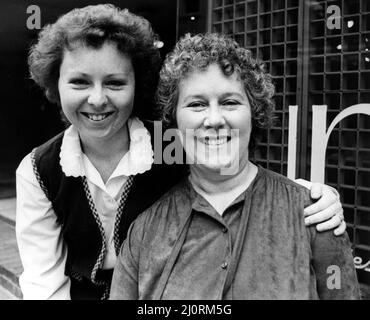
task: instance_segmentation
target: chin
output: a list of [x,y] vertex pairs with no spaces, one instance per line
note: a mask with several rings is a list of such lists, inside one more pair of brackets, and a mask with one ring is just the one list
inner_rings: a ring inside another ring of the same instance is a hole
[[112,135],[112,133],[108,130],[104,129],[98,130],[94,129],[96,130],[90,130],[88,131],[88,135],[90,138],[99,140],[102,139],[109,139]]
[[232,159],[228,158],[223,158],[225,159],[217,159],[205,161],[202,161],[198,164],[202,167],[207,170],[215,172],[220,173],[220,171],[224,170],[230,167],[232,163]]

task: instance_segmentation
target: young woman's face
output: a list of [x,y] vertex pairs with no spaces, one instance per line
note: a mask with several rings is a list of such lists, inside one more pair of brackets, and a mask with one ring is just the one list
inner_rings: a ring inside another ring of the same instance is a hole
[[179,82],[179,96],[176,115],[178,128],[182,134],[184,148],[190,161],[193,161],[194,165],[205,169],[219,172],[223,168],[233,164],[242,169],[248,161],[248,148],[251,130],[251,108],[242,83],[236,73],[229,76],[225,76],[218,65],[213,64],[203,71],[195,71]]
[[82,142],[87,140],[120,138],[120,135],[125,133],[127,121],[131,114],[133,107],[135,87],[135,76],[133,66],[130,57],[118,51],[114,44],[107,42],[101,47],[96,49],[80,45],[70,51],[66,50],[60,68],[60,74],[58,86],[62,110],[69,121],[78,129]]

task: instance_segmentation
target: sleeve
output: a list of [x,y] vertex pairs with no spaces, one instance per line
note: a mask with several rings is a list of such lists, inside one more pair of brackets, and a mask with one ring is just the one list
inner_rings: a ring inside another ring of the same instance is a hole
[[332,232],[328,231],[319,233],[313,228],[309,229],[314,234],[311,242],[312,256],[312,266],[314,270],[316,279],[317,292],[320,299],[329,299],[346,300],[361,299],[360,291],[358,282],[348,235],[345,233],[341,236],[334,236]]
[[139,297],[138,287],[139,261],[140,251],[142,240],[143,228],[142,226],[143,220],[140,215],[131,225],[128,231],[126,240],[124,241],[117,259],[113,275],[110,296],[110,300],[137,300]]
[[31,158],[29,154],[23,159],[16,172],[17,203],[16,216],[16,234],[19,251],[24,270],[20,277],[19,282],[23,295],[23,299],[56,299],[60,300],[65,299],[70,299],[70,281],[69,277],[65,276],[65,267],[67,255],[67,250],[61,235],[61,229],[51,204],[40,187],[32,168]]

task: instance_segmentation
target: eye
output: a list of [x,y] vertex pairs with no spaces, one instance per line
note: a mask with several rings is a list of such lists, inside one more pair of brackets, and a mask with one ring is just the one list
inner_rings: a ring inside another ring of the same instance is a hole
[[223,100],[222,105],[232,105],[230,106],[240,105],[240,102],[236,100],[232,99],[228,99],[224,101]]
[[118,89],[122,88],[125,84],[126,83],[122,80],[110,80],[106,82],[106,84],[109,88],[114,89]]
[[187,105],[187,109],[188,108],[194,109],[194,111],[202,111],[203,109],[207,107],[206,103],[205,103],[201,101],[194,101],[196,102],[192,102]]
[[88,85],[90,83],[86,80],[81,78],[74,78],[69,81],[69,83],[75,86],[76,87],[84,87]]
[[233,99],[227,99],[222,102],[222,107],[223,105],[226,109],[230,110],[233,110],[237,108],[237,107],[242,104],[237,100]]

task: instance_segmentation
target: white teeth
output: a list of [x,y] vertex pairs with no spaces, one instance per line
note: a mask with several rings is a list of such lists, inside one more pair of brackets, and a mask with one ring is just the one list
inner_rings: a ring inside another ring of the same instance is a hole
[[87,115],[90,120],[95,121],[101,121],[105,119],[108,115],[109,114],[89,114]]
[[207,145],[216,146],[214,145],[219,145],[223,144],[227,142],[227,138],[213,139],[206,138],[205,143]]

